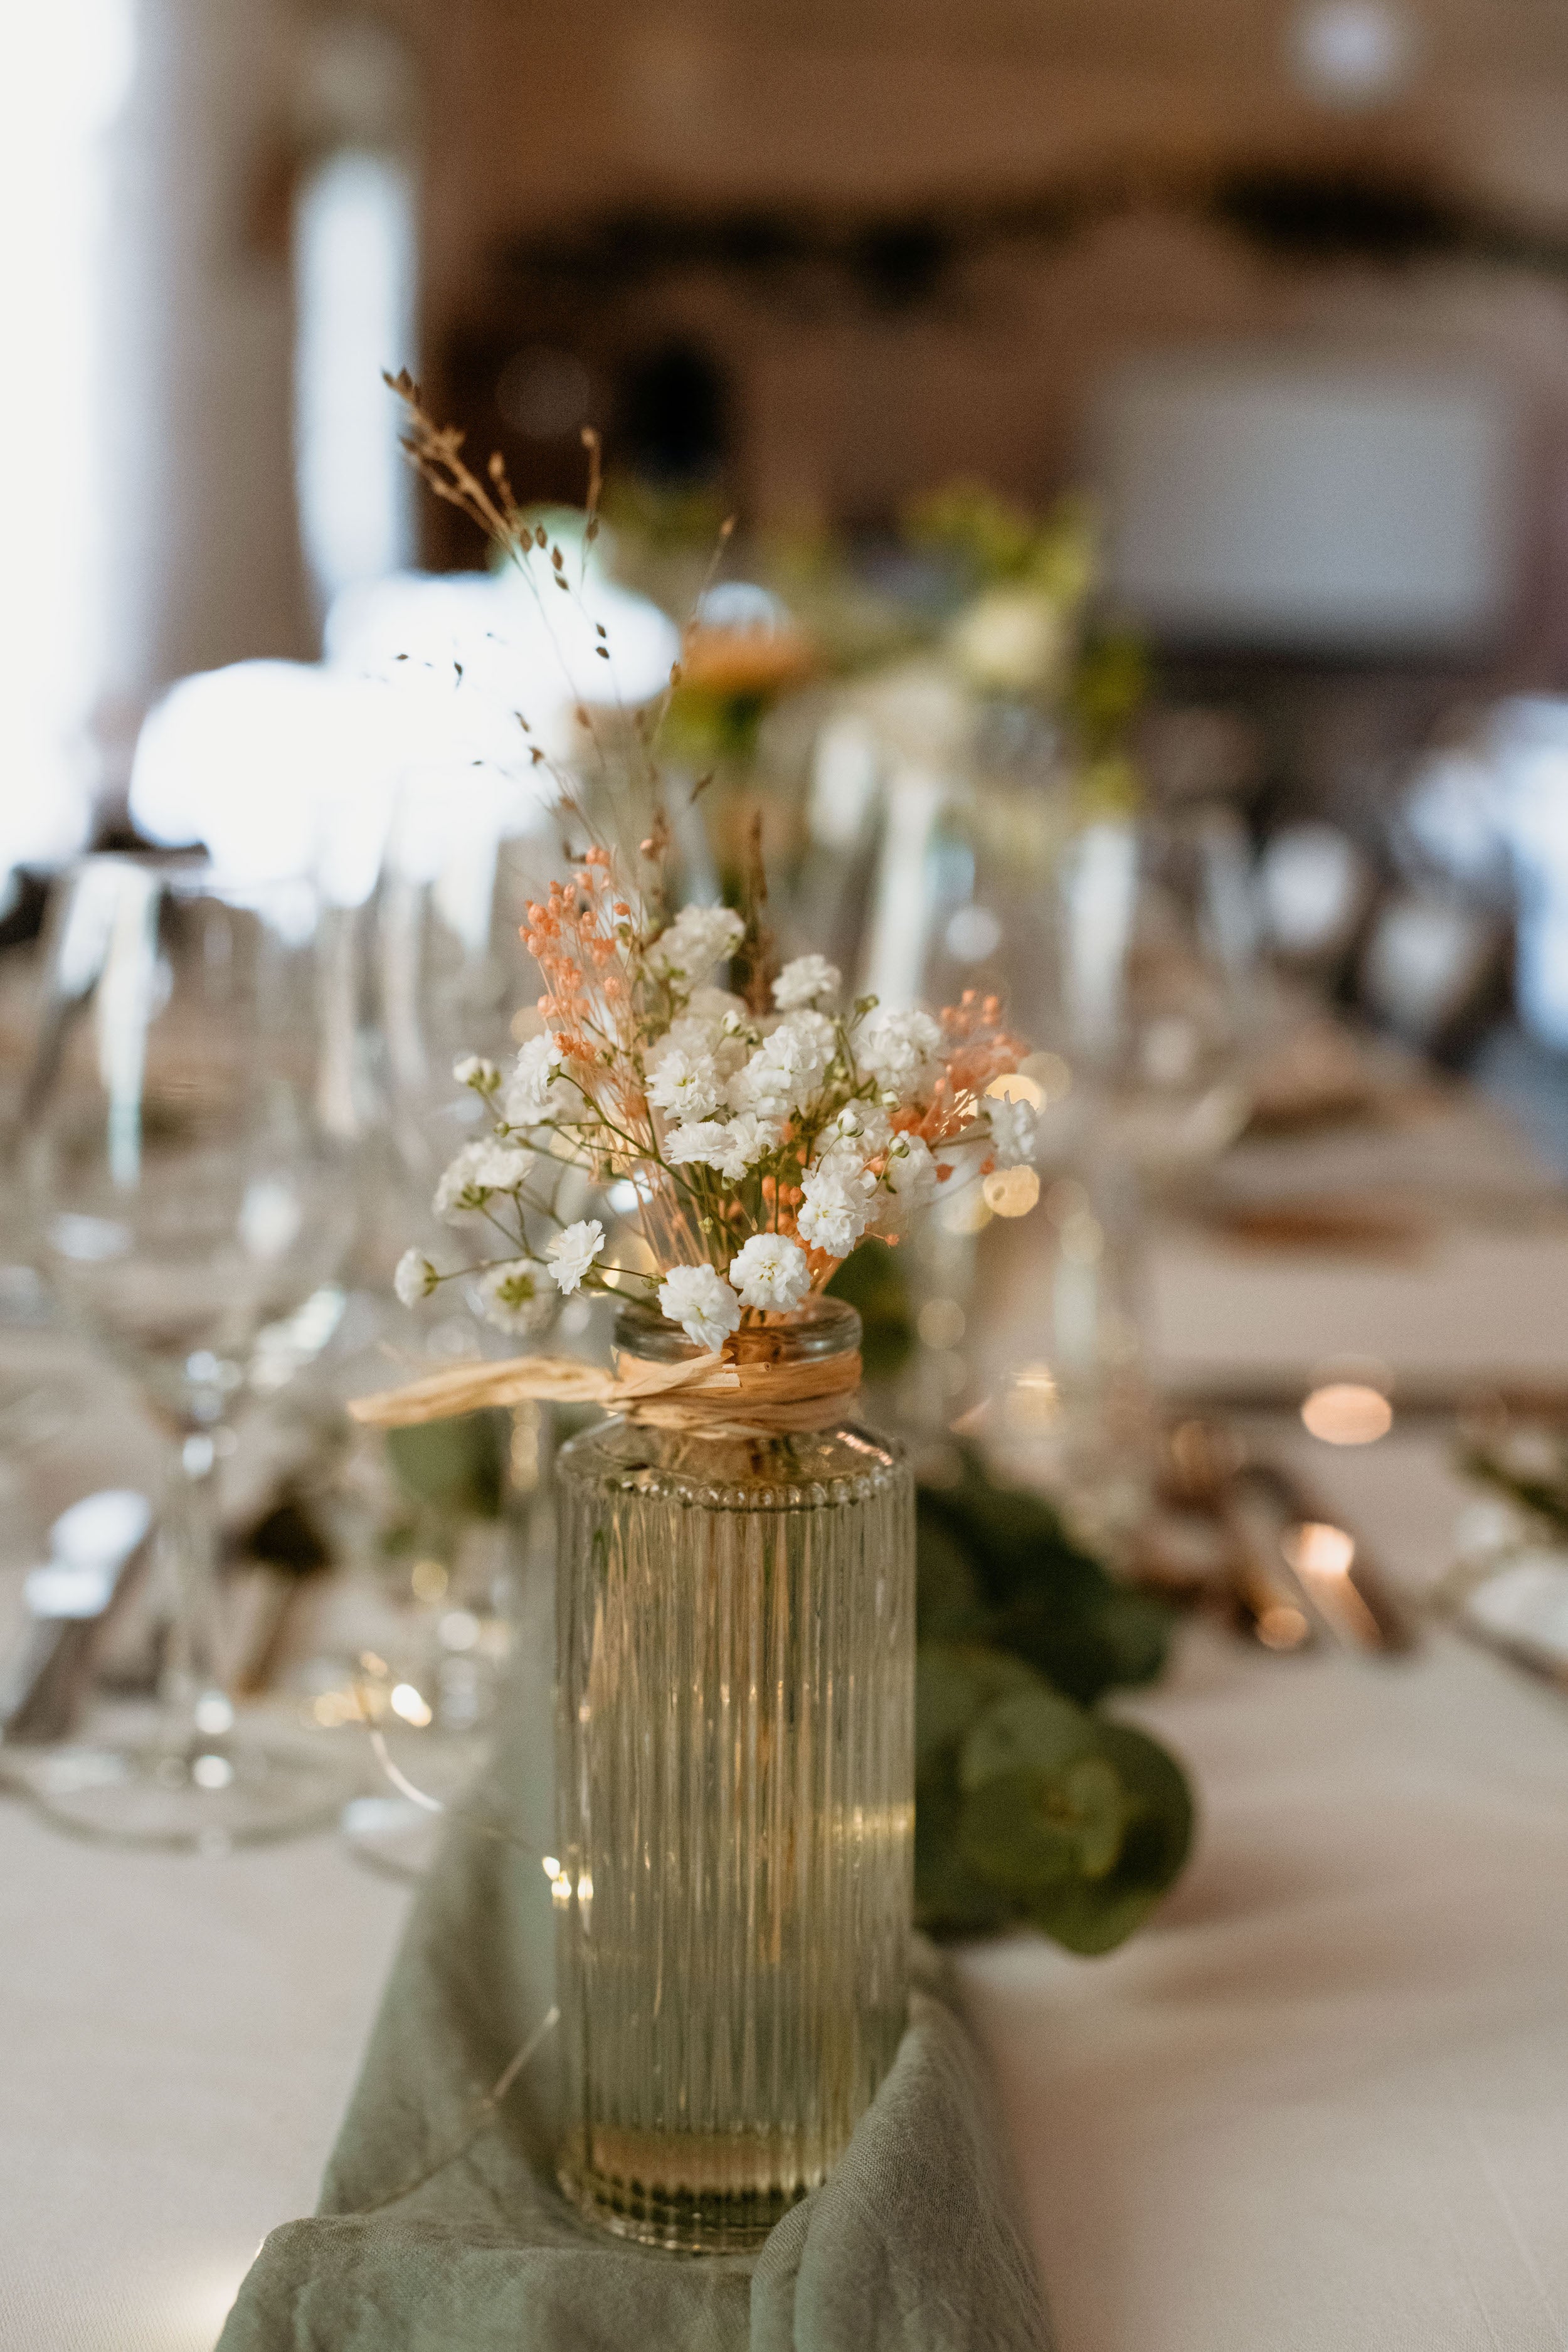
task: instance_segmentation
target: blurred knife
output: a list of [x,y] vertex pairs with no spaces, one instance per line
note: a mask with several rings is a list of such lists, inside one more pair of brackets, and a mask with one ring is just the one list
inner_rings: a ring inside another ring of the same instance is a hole
[[50,1530],[50,1557],[28,1573],[23,1589],[29,1625],[0,1702],[0,1732],[9,1745],[35,1745],[62,1738],[71,1731],[89,1692],[95,1652],[116,1609],[124,1603],[143,1572],[151,1551],[152,1508],[145,1496],[131,1489],[106,1489],[86,1496],[61,1515]]

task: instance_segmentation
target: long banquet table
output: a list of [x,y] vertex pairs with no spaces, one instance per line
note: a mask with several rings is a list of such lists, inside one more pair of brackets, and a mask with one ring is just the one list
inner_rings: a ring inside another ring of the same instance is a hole
[[[1110,1958],[1082,1962],[1026,1937],[964,1953],[960,1979],[994,2068],[1060,2352],[1536,2352],[1568,2341],[1568,1698],[1441,1631],[1409,1658],[1273,1657],[1194,1625],[1164,1685],[1127,1707],[1182,1751],[1201,1793],[1202,1830],[1191,1869],[1146,1931]],[[13,1801],[0,1802],[0,2343],[24,2352],[205,2352],[263,2232],[310,2207],[407,1904],[404,1889],[366,1871],[331,1836],[219,1860],[125,1853],[69,1843]],[[1279,1443],[1308,1451],[1313,1484],[1412,1593],[1436,1581],[1465,1499],[1440,1423],[1415,1423],[1365,1451],[1335,1453],[1279,1424]],[[1568,1348],[1530,1303],[1563,1291],[1568,1234],[1549,1219],[1529,1235],[1535,1261],[1515,1267],[1531,1362]],[[1206,1281],[1190,1291],[1209,1300],[1226,1345],[1234,1330]],[[1184,1278],[1176,1243],[1159,1286]]]

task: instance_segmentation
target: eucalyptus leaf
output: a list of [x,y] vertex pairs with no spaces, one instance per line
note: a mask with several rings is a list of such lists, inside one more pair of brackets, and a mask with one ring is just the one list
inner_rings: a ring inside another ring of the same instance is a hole
[[1105,1578],[1105,1588],[1090,1607],[1068,1610],[1047,1586],[995,1612],[989,1622],[991,1637],[1030,1661],[1059,1689],[1086,1705],[1114,1686],[1135,1686],[1153,1679],[1162,1669],[1167,1654],[1170,1615],[1163,1602]]
[[958,1480],[921,1489],[917,1528],[922,1604],[931,1612],[922,1630],[998,1645],[1027,1659],[1059,1690],[1087,1705],[1112,1686],[1144,1683],[1159,1673],[1166,1655],[1172,1615],[1164,1602],[1120,1582],[1068,1538],[1052,1505],[1037,1494],[991,1484],[972,1450],[964,1452]]
[[919,1497],[916,1900],[919,1922],[935,1935],[974,1936],[1030,1923],[1079,1954],[1107,1952],[1134,1930],[1179,1872],[1191,1842],[1192,1801],[1181,1768],[1151,1738],[1090,1711],[1105,1689],[1151,1679],[1163,1663],[1172,1615],[1163,1604],[1119,1581],[1069,1539],[1051,1505],[1037,1494],[992,1485],[973,1450],[960,1450],[957,1476],[921,1488]]
[[937,1764],[951,1764],[954,1750],[984,1704],[978,1682],[960,1652],[931,1643],[921,1643],[916,1657],[916,1780],[923,1782]]
[[917,1775],[921,1777],[940,1756],[949,1756],[955,1769],[958,1745],[978,1716],[997,1699],[1014,1694],[1026,1694],[1040,1688],[1038,1679],[1026,1664],[1001,1653],[971,1646],[922,1642],[917,1653]]
[[941,1780],[921,1788],[917,1810],[915,1841],[916,1923],[929,1933],[951,1936],[975,1936],[998,1933],[1017,1920],[1016,1900],[1001,1885],[972,1868],[961,1844],[959,1828],[963,1802],[951,1769]]
[[1114,1764],[1101,1755],[1088,1755],[1070,1764],[1063,1776],[1067,1803],[1078,1826],[1078,1866],[1082,1875],[1089,1880],[1104,1879],[1120,1860],[1133,1808]]
[[1062,1801],[1066,1776],[1034,1767],[1018,1767],[992,1778],[966,1796],[958,1822],[960,1851],[966,1864],[984,1879],[1016,1897],[1030,1898],[1075,1875],[1079,1869],[1078,1822],[1068,1803]]
[[994,1779],[1025,1769],[1057,1774],[1077,1759],[1091,1752],[1096,1738],[1096,1724],[1082,1709],[1037,1681],[1034,1686],[1000,1698],[987,1707],[965,1736],[959,1763],[960,1786],[973,1791]]
[[987,1620],[969,1554],[952,1529],[927,1516],[918,1522],[917,1556],[917,1608],[921,1640],[984,1640]]
[[1036,1926],[1068,1948],[1089,1957],[1110,1950],[1136,1929],[1179,1874],[1190,1849],[1193,1823],[1192,1794],[1177,1764],[1158,1744],[1125,1725],[1099,1725],[1102,1759],[1114,1768],[1131,1808],[1115,1864],[1102,1875],[1085,1874],[1042,1888],[1029,1899],[1027,1916]]

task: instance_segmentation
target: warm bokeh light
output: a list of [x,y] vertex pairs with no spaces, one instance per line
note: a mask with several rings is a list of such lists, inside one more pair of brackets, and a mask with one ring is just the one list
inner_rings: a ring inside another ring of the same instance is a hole
[[1301,1419],[1309,1433],[1324,1443],[1338,1445],[1361,1445],[1374,1443],[1387,1434],[1394,1422],[1393,1409],[1386,1397],[1374,1389],[1361,1383],[1335,1382],[1315,1389],[1301,1405]]
[[1023,1101],[1037,1108],[1041,1108],[1047,1099],[1046,1089],[1042,1082],[1020,1070],[1003,1074],[990,1082],[985,1090],[988,1096],[1014,1101]]
[[966,1318],[963,1308],[956,1301],[946,1297],[936,1297],[927,1302],[919,1313],[918,1327],[921,1339],[927,1346],[940,1349],[956,1347],[964,1335]]
[[936,1212],[938,1221],[943,1229],[953,1234],[967,1235],[979,1234],[992,1219],[993,1210],[982,1192],[969,1184],[941,1203]]
[[1282,1540],[1282,1549],[1289,1564],[1299,1573],[1307,1576],[1341,1577],[1348,1575],[1355,1555],[1354,1538],[1342,1528],[1328,1523],[1306,1522],[1289,1531]]
[[985,1204],[994,1214],[1005,1218],[1016,1218],[1026,1214],[1036,1206],[1040,1195],[1040,1181],[1035,1171],[1023,1165],[994,1171],[984,1179],[983,1191]]
[[1011,1426],[1024,1431],[1048,1428],[1058,1419],[1061,1406],[1058,1381],[1049,1364],[1040,1361],[1023,1365],[1016,1372],[1006,1402],[1006,1417]]
[[1256,1622],[1257,1637],[1266,1648],[1286,1652],[1300,1647],[1307,1640],[1310,1630],[1309,1622],[1302,1612],[1289,1604],[1277,1604],[1264,1611]]
[[1072,1089],[1073,1075],[1069,1064],[1061,1055],[1049,1051],[1038,1051],[1025,1057],[1016,1075],[1028,1078],[1040,1087],[1042,1103],[1047,1105],[1059,1101]]

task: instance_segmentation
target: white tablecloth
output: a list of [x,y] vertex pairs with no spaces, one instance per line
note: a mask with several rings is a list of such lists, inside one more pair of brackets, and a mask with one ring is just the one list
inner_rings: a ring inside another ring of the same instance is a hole
[[321,2172],[357,2067],[407,1898],[326,1837],[215,1861],[101,1849],[55,1835],[16,1801],[0,1803],[0,2343],[7,2352],[209,2352],[237,2285],[268,2229],[313,2207]]
[[[1062,2352],[1533,2352],[1568,2340],[1568,1700],[1443,1636],[1404,1663],[1270,1658],[1194,1631],[1168,1685],[1133,1706],[1189,1759],[1204,1807],[1196,1860],[1154,1924],[1120,1954],[1086,1963],[1029,1937],[967,1954],[962,1975],[994,2067]],[[234,2287],[268,2228],[308,2210],[364,2042],[407,1898],[328,1837],[213,1862],[103,1851],[56,1837],[14,1800],[0,1800],[0,2346],[21,2352],[207,2352]],[[1408,1588],[1436,1580],[1463,1496],[1438,1435],[1405,1430],[1363,1453],[1334,1453],[1294,1433],[1316,1487]],[[1532,1361],[1568,1361],[1568,1322],[1542,1307],[1568,1244],[1540,1233],[1510,1313]],[[1466,1325],[1410,1291],[1440,1352]],[[1365,1268],[1332,1291],[1348,1311],[1365,1297]],[[1297,1303],[1331,1271],[1294,1266]],[[1324,1351],[1360,1341],[1330,1323]],[[1398,1352],[1385,1318],[1373,1350]]]
[[1200,1788],[1204,1818],[1196,1860],[1151,1929],[1106,1960],[1083,1964],[1027,1941],[972,1952],[962,1974],[994,2063],[1062,2352],[1542,2352],[1568,2341],[1568,1702],[1479,1653],[1443,1641],[1405,1664],[1250,1657],[1215,1640],[1191,1643],[1174,1683],[1136,1711],[1185,1756]]
[[[1195,1862],[1153,1926],[1118,1955],[1083,1963],[1029,1938],[968,1953],[963,1979],[994,2066],[1062,2352],[1500,2352],[1568,2343],[1568,1701],[1444,1636],[1405,1663],[1272,1659],[1194,1632],[1169,1684],[1134,1707],[1189,1759],[1205,1815]],[[308,2209],[362,2050],[406,1899],[326,1838],[214,1862],[121,1853],[59,1840],[14,1801],[0,1807],[0,2343],[24,2352],[207,2352],[233,2287],[268,2227]],[[1434,1440],[1337,1457],[1326,1482],[1405,1583],[1436,1572],[1443,1457]],[[1426,1512],[1427,1537],[1402,1547],[1405,1497]]]

